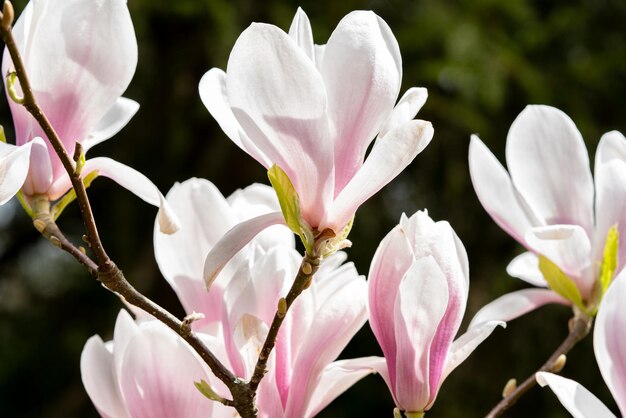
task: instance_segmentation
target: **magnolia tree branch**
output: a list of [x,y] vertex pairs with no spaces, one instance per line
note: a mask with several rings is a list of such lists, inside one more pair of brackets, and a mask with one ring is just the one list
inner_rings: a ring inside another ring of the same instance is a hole
[[319,268],[321,257],[314,257],[306,253],[303,259],[300,267],[293,284],[286,297],[279,300],[278,306],[267,336],[258,358],[253,375],[249,383],[249,385],[255,392],[266,371],[267,362],[276,342],[277,335],[285,317],[289,309],[297,297],[306,289],[310,286],[314,275]]
[[[536,372],[546,371],[556,373],[560,372],[564,364],[564,356],[579,342],[588,335],[592,327],[593,319],[575,308],[575,315],[570,320],[568,325],[569,329],[569,333],[565,339],[548,359]],[[505,411],[512,406],[529,390],[537,384],[535,376],[536,371],[522,383],[513,390],[506,394],[503,398],[486,416],[486,418],[493,418],[501,416]]]
[[[14,13],[12,4],[7,0],[0,15],[0,34],[12,59],[15,73],[19,82],[23,96],[20,102],[35,119],[44,132],[68,174],[75,192],[83,221],[87,231],[87,237],[90,247],[96,256],[97,264],[65,238],[52,218],[44,211],[35,216],[34,223],[38,230],[55,245],[71,254],[108,289],[116,293],[129,303],[149,313],[172,329],[186,341],[195,350],[211,369],[214,374],[230,389],[234,401],[224,400],[224,404],[235,407],[243,418],[253,417],[247,410],[254,411],[254,407],[248,405],[255,395],[250,396],[250,388],[234,376],[190,329],[170,313],[134,289],[126,279],[122,272],[108,256],[102,244],[85,187],[80,174],[80,169],[70,155],[50,122],[37,102],[30,84],[24,64],[12,33]],[[77,148],[77,154],[81,154],[82,150]]]

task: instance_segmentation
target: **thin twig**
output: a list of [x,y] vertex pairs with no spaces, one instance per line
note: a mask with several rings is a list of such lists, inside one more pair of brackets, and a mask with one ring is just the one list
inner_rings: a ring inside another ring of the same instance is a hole
[[54,245],[65,251],[71,255],[81,264],[85,267],[92,276],[98,277],[98,265],[87,255],[85,250],[78,248],[68,240],[59,228],[50,212],[50,203],[47,196],[36,196],[31,199],[34,214],[33,223],[34,227],[47,239]]
[[[215,375],[228,387],[234,398],[233,404],[238,411],[247,409],[239,407],[237,398],[248,399],[249,388],[233,375],[213,354],[204,343],[179,320],[167,311],[144,296],[131,286],[119,268],[109,258],[101,242],[89,200],[80,173],[58,135],[36,100],[29,81],[25,67],[12,33],[12,20],[13,8],[8,0],[4,2],[3,13],[0,17],[0,34],[10,54],[18,81],[22,90],[23,98],[20,102],[36,120],[46,135],[67,173],[74,188],[90,246],[98,261],[95,267],[93,261],[80,255],[81,251],[76,249],[69,241],[63,239],[58,227],[51,233],[53,243],[60,243],[59,247],[67,251],[78,259],[93,274],[96,267],[95,274],[105,287],[121,296],[127,301],[149,313],[169,327],[189,343],[207,364]],[[44,230],[55,227],[56,223],[46,223]]]
[[[556,350],[542,366],[536,372],[546,371],[558,373],[559,358],[563,355],[567,354],[571,349],[589,333],[593,322],[593,319],[576,309],[574,317],[570,319],[569,326],[569,334]],[[501,416],[506,410],[512,406],[529,390],[537,384],[535,376],[536,371],[514,390],[508,394],[487,414],[485,418],[495,418]]]
[[319,268],[321,258],[311,256],[307,253],[304,257],[294,282],[286,297],[279,300],[277,311],[274,317],[267,336],[258,358],[253,375],[249,383],[254,392],[257,388],[266,371],[267,362],[276,342],[277,335],[288,310],[295,300],[304,290],[310,286],[313,276]]

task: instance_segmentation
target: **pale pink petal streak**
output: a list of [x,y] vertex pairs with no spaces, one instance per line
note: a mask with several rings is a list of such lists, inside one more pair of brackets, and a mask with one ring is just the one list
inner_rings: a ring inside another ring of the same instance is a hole
[[274,26],[254,23],[241,34],[232,51],[229,59],[226,79],[229,102],[235,116],[247,135],[265,155],[270,163],[275,163],[286,172],[299,195],[304,218],[316,228],[332,198],[333,172],[332,146],[328,128],[326,94],[323,81],[313,63],[289,36]]
[[594,350],[601,373],[615,400],[622,414],[626,414],[626,339],[623,332],[626,328],[626,312],[623,307],[626,299],[626,272],[622,272],[613,281],[603,299],[598,312],[594,334]]
[[380,130],[392,110],[399,93],[402,73],[402,66],[400,52],[396,39],[386,23],[371,11],[355,11],[344,17],[333,32],[325,48],[321,69],[328,96],[329,115],[332,133],[334,139],[335,185],[334,196],[338,195],[362,164],[368,146]]
[[534,226],[538,226],[537,220],[530,213],[512,182],[510,176],[502,165],[477,136],[472,135],[469,150],[469,167],[473,186],[482,205],[497,224],[520,243],[525,244],[524,237],[525,231]]
[[569,224],[580,225],[590,236],[593,232],[593,201],[594,193],[592,177],[589,167],[589,158],[582,136],[571,119],[564,112],[549,106],[527,106],[512,124],[507,138],[506,157],[509,170],[514,185],[526,201],[547,224]]
[[571,302],[560,296],[551,290],[547,289],[537,289],[531,288],[517,291],[506,294],[498,298],[481,308],[472,320],[468,328],[471,329],[486,322],[495,321],[500,321],[507,322],[523,315],[547,304],[553,303],[557,303],[570,306]]
[[431,123],[419,120],[414,120],[405,123],[389,132],[385,137],[377,140],[364,164],[358,170],[354,176],[338,195],[330,211],[325,218],[324,226],[329,226],[335,230],[342,230],[361,204],[368,199],[402,172],[428,144],[432,138],[434,132]]

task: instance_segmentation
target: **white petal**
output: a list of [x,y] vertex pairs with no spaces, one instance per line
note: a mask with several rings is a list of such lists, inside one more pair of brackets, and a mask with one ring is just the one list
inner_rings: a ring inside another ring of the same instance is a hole
[[542,386],[549,386],[557,396],[563,405],[570,413],[575,418],[615,418],[615,416],[601,401],[580,384],[570,379],[565,378],[555,374],[544,372],[538,372],[536,375],[537,382]]
[[529,247],[537,253],[547,257],[575,282],[583,298],[586,299],[591,293],[595,280],[591,258],[591,243],[584,229],[577,225],[550,225],[550,226],[534,228],[526,233],[525,238]]
[[309,58],[315,63],[315,55],[313,41],[313,37],[310,22],[305,12],[299,6],[291,24],[289,31],[289,35]]
[[624,269],[614,280],[607,291],[602,301],[598,312],[594,334],[594,350],[599,367],[603,377],[622,413],[626,415],[626,341],[623,331],[626,327],[626,312],[623,305],[626,298],[626,273]]
[[581,225],[590,236],[593,230],[593,202],[594,192],[592,178],[589,166],[589,157],[580,133],[571,119],[563,112],[555,108],[547,106],[528,106],[520,114],[513,123],[508,134],[506,150],[507,161],[513,184],[528,203],[547,224],[570,224]]
[[229,103],[226,84],[226,74],[221,69],[215,68],[211,68],[201,79],[199,85],[199,91],[202,102],[227,136],[237,145],[260,163],[266,167],[270,167],[272,162],[250,139],[243,130],[234,115]]
[[285,224],[284,218],[281,212],[276,212],[257,217],[243,222],[230,229],[219,241],[213,248],[206,257],[204,265],[204,277],[206,288],[209,289],[211,285],[228,262],[247,244],[257,235],[262,231],[270,226],[278,224]]
[[600,142],[596,153],[595,166],[596,206],[596,227],[594,245],[595,253],[593,259],[597,262],[601,261],[607,233],[612,226],[617,226],[620,238],[617,272],[622,269],[626,260],[626,240],[621,238],[626,236],[626,181],[626,139],[621,133],[614,131],[604,134]]
[[360,205],[386,185],[408,166],[413,160],[428,144],[432,138],[434,132],[431,123],[419,120],[413,120],[398,127],[377,141],[364,164],[337,197],[330,211],[322,225],[339,232],[352,217]]
[[122,128],[126,126],[132,117],[136,114],[139,109],[140,105],[133,100],[122,97],[119,97],[112,107],[96,125],[86,138],[81,142],[85,151],[98,144],[112,137],[119,132]]
[[213,402],[204,397],[194,386],[194,382],[204,381],[211,382],[205,366],[194,351],[178,336],[159,322],[155,321],[141,325],[141,329],[128,344],[123,361],[123,371],[120,380],[123,395],[132,418],[203,418],[211,415]]
[[465,333],[455,340],[452,345],[446,361],[444,370],[441,381],[442,381],[472,353],[477,347],[481,343],[488,337],[490,336],[494,329],[498,326],[506,327],[506,323],[501,321],[490,321],[486,322],[483,322],[471,328]]
[[539,222],[532,214],[530,210],[518,193],[505,169],[477,136],[472,135],[469,150],[469,167],[473,186],[482,205],[496,223],[511,236],[524,245],[524,233],[533,226],[538,226]]
[[[59,3],[48,1],[31,2],[16,23],[15,33],[17,46],[22,52],[24,63],[29,72],[31,85],[40,105],[68,150],[73,151],[75,142],[85,137],[106,114],[130,83],[137,64],[137,43],[126,0],[94,1],[71,0]],[[16,125],[16,135],[18,143],[29,140],[34,136],[44,136],[29,117],[30,123]],[[12,64],[6,51],[3,63],[3,75]],[[55,178],[61,174],[61,165],[54,165]],[[27,112],[24,108],[12,105],[12,112]]]
[[230,55],[227,71],[227,93],[233,113],[248,136],[265,155],[270,162],[276,164],[286,172],[299,195],[303,217],[315,228],[332,199],[333,173],[333,145],[329,136],[326,108],[326,94],[321,76],[311,61],[289,36],[275,26],[254,23],[241,34]]
[[[106,157],[99,157],[87,160],[81,174],[83,178],[96,170],[99,176],[108,177],[140,198],[150,204],[159,207],[159,209],[157,217],[161,231],[168,234],[176,232],[180,227],[180,222],[156,186],[145,176],[139,172],[128,166]],[[68,177],[64,176],[52,185],[50,191],[50,195],[52,199],[58,198],[71,187]]]
[[468,329],[474,328],[486,322],[493,321],[499,321],[508,322],[544,305],[551,303],[559,303],[565,305],[569,305],[572,303],[550,290],[546,289],[524,289],[503,295],[481,308],[471,321]]
[[177,215],[181,223],[181,227],[179,233],[168,235],[164,234],[158,230],[158,222],[155,226],[154,239],[155,255],[161,271],[165,278],[172,285],[176,277],[181,276],[201,280],[203,276],[203,263],[206,255],[226,232],[237,223],[238,219],[232,212],[231,208],[222,194],[210,181],[193,178],[182,183],[174,185],[167,195],[167,200],[171,208]]
[[118,384],[118,379],[115,373],[113,362],[113,354],[105,346],[99,336],[93,336],[88,340],[83,349],[80,360],[81,378],[86,391],[100,414],[106,417],[117,418],[130,418],[123,401]]
[[400,52],[396,39],[387,24],[378,16],[370,11],[355,11],[344,17],[333,32],[326,46],[321,71],[328,96],[328,112],[335,145],[334,151],[335,167],[335,196],[339,193],[353,176],[362,164],[367,148],[389,116],[397,99],[401,83],[402,67]]
[[22,187],[26,179],[29,172],[31,149],[33,145],[45,147],[44,141],[38,138],[21,146],[16,146],[0,142],[0,205],[5,203],[14,196]]
[[433,369],[434,355],[445,357],[449,347],[439,347],[435,352],[432,345],[447,309],[449,297],[446,277],[433,257],[428,256],[415,261],[401,282],[395,303],[395,322],[397,351],[395,362],[395,370],[391,370],[392,365],[390,359],[387,359],[391,379],[395,385],[395,396],[400,408],[410,411],[422,411],[439,389],[437,382],[442,370]]
[[324,370],[319,382],[313,393],[309,406],[305,415],[307,417],[314,417],[336,398],[365,376],[377,372],[374,366],[381,362],[379,357],[365,357],[338,361],[329,364]]
[[413,87],[406,91],[405,93],[396,105],[383,126],[380,131],[379,137],[383,137],[388,132],[394,128],[414,118],[425,103],[428,96],[427,88],[417,88]]
[[538,287],[547,287],[547,284],[539,268],[539,259],[533,252],[525,252],[515,257],[508,265],[506,269],[507,273],[511,276],[525,281],[528,283]]
[[[367,285],[363,277],[346,277],[338,290],[322,304],[317,305],[313,320],[306,335],[299,348],[299,352],[293,353],[295,358],[293,364],[297,365],[293,370],[289,395],[285,409],[285,416],[303,416],[308,407],[315,388],[325,367],[338,357],[341,352],[367,320],[366,302],[367,298]],[[292,315],[293,327],[297,329],[302,327],[300,319]]]

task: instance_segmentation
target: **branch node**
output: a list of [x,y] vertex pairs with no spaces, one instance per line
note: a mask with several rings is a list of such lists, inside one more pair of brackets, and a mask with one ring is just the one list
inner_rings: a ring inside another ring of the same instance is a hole
[[194,322],[205,318],[205,315],[201,313],[194,312],[186,316],[182,322],[181,326],[181,330],[186,333],[191,333],[191,324]]

